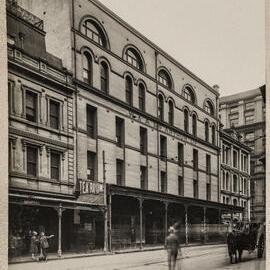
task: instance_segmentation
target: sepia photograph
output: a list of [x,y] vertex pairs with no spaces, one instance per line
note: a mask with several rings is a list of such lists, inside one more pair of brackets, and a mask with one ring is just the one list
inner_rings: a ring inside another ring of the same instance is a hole
[[266,270],[267,241],[266,232],[266,99],[266,4],[264,0],[143,0],[3,0],[0,8],[2,49],[0,55],[1,69],[6,70],[0,75],[1,85],[1,154],[0,221],[3,237],[0,237],[0,259],[7,258],[0,270],[84,270],[88,269],[101,270],[223,270]]

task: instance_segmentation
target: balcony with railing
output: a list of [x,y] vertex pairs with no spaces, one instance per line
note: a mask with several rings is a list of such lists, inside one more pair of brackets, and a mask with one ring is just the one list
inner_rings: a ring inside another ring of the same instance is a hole
[[40,30],[42,30],[43,32],[44,26],[43,20],[42,20],[33,14],[28,11],[24,9],[20,6],[18,5],[16,0],[6,0],[6,6],[8,11],[17,17],[18,17],[31,24]]

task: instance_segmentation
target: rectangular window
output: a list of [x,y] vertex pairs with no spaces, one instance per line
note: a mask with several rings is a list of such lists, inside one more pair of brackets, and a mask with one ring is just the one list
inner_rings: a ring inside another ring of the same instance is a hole
[[245,116],[245,124],[250,124],[254,123],[254,115],[248,115],[250,116]]
[[163,172],[162,170],[161,175],[161,192],[166,193],[167,191],[167,176],[166,172]]
[[27,175],[32,176],[37,176],[37,147],[27,146]]
[[55,129],[59,129],[59,117],[60,109],[59,111],[60,106],[59,102],[58,102],[51,100],[50,101],[50,127]]
[[50,156],[51,174],[51,179],[59,180],[60,178],[60,153],[52,151]]
[[183,196],[184,196],[184,184],[183,177],[182,176],[178,176],[178,195]]
[[162,160],[166,160],[167,156],[167,138],[164,136],[160,135],[160,156]]
[[117,159],[116,162],[116,177],[117,185],[122,186],[126,185],[125,184],[124,177],[124,164],[123,160],[121,160]]
[[11,114],[13,109],[14,109],[14,98],[13,94],[14,90],[14,82],[10,81],[8,81],[8,104],[9,114]]
[[197,180],[193,180],[193,196],[194,198],[198,198],[198,181]]
[[198,150],[194,149],[193,150],[193,170],[196,171],[198,170]]
[[237,168],[238,166],[238,154],[236,150],[233,150],[233,167]]
[[140,183],[141,189],[143,189],[147,190],[148,186],[147,188],[147,168],[145,166],[141,166],[140,169]]
[[184,162],[184,145],[182,143],[178,143],[178,162],[179,166],[183,166]]
[[96,179],[96,172],[95,174],[96,168],[96,153],[88,151],[87,154],[87,179],[93,181],[97,180]]
[[117,117],[116,118],[116,142],[117,146],[122,147],[124,146],[124,119]]
[[34,93],[30,91],[26,91],[25,98],[26,96],[26,106],[25,111],[26,109],[26,119],[29,121],[33,122],[37,122],[37,94]]
[[207,154],[206,155],[206,174],[209,175],[211,174],[211,156]]
[[212,184],[208,183],[206,185],[206,191],[207,195],[206,193],[206,198],[209,202],[211,199],[211,185]]
[[96,138],[96,132],[97,114],[97,110],[96,108],[89,105],[87,105],[87,113],[86,117],[87,123],[87,135],[92,138]]
[[147,153],[147,129],[142,127],[140,127],[140,150],[141,154],[146,155]]

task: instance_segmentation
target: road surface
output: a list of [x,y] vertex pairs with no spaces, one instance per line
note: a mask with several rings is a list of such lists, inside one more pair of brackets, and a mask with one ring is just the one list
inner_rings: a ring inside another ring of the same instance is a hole
[[[130,253],[99,256],[67,259],[53,260],[46,262],[36,262],[15,264],[9,265],[9,270],[71,270],[126,270],[164,270],[168,269],[165,250],[159,250],[155,251],[150,251]],[[222,245],[217,246],[212,246],[190,247],[182,249],[182,258],[180,262],[181,269],[186,270],[209,270],[226,269],[261,270],[265,270],[265,259],[256,259],[256,253],[248,254],[248,252],[244,251],[242,262],[237,264],[230,264],[226,246]]]

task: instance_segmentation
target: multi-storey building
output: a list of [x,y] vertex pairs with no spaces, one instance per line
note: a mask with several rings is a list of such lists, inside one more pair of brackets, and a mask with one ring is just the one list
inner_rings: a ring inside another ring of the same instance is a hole
[[[250,155],[251,149],[243,143],[240,135],[233,129],[229,130],[227,128],[226,132],[221,130],[220,133],[221,159],[220,157],[220,180],[221,198],[221,202],[225,204],[232,204],[236,206],[240,206],[244,208],[244,212],[240,214],[236,212],[235,218],[243,220],[250,220],[250,199],[249,201],[250,193]],[[227,216],[227,218],[231,219],[231,216]]]
[[[74,247],[86,251],[103,247],[107,249],[136,245],[159,244],[163,243],[169,225],[178,223],[183,239],[186,243],[200,241],[211,241],[222,235],[222,227],[218,227],[222,213],[242,211],[242,207],[220,203],[219,162],[220,150],[219,146],[218,91],[207,84],[97,1],[93,0],[56,1],[20,0],[21,4],[43,20],[46,32],[46,49],[61,58],[65,67],[73,72],[73,80],[75,92],[66,80],[63,88],[44,85],[47,81],[43,79],[37,82],[29,76],[29,91],[35,92],[28,102],[20,104],[26,100],[20,96],[27,87],[18,87],[15,92],[20,98],[13,99],[20,111],[21,119],[20,130],[26,129],[25,134],[20,131],[19,136],[31,136],[31,143],[26,139],[23,148],[18,148],[14,163],[25,177],[11,177],[14,187],[31,187],[36,191],[56,192],[53,196],[67,195],[73,197],[56,203],[60,209],[58,230],[62,230],[62,239],[58,236],[58,249],[72,250],[74,243],[82,243]],[[44,51],[46,57],[41,59],[48,59],[36,72],[51,78],[50,58],[60,65],[59,60]],[[50,128],[51,122],[55,122],[51,110],[50,96],[56,97],[51,100],[59,103],[58,107],[53,111],[61,111],[57,128]],[[26,32],[25,34],[16,33],[17,42],[32,43],[33,37]],[[44,38],[45,34],[41,28],[35,36],[43,38],[35,50],[45,49]],[[27,168],[35,167],[38,177],[31,178],[27,174]],[[58,69],[58,77],[65,73],[61,65]],[[33,116],[30,120],[24,119],[27,111]],[[18,52],[17,48],[11,61],[15,62]],[[25,150],[28,144],[33,145],[30,151]],[[54,179],[54,171],[62,180]],[[34,158],[26,157],[32,150]],[[23,59],[20,65],[25,61],[31,62],[31,58]],[[104,203],[108,211],[101,212]],[[74,130],[72,126],[72,116],[74,116]],[[32,143],[37,139],[43,143]],[[73,205],[69,205],[74,198]],[[57,212],[49,214],[55,216]]]
[[262,159],[265,155],[265,103],[264,103],[260,88],[233,95],[220,98],[220,106],[219,110],[221,122],[224,124],[224,130],[234,127],[234,128],[242,137],[244,143],[252,149],[250,167],[251,179],[250,186],[251,206],[251,220],[261,222],[265,217],[265,168]]

